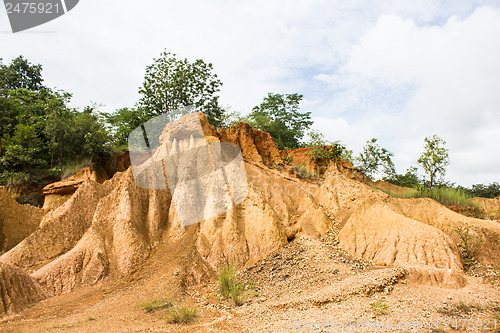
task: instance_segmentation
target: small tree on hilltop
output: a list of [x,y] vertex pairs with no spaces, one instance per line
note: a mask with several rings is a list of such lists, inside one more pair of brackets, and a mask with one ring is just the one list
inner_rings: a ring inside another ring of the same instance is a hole
[[312,124],[310,112],[301,113],[298,108],[303,96],[296,93],[292,94],[280,94],[268,93],[264,100],[260,105],[253,108],[252,112],[247,118],[251,126],[257,129],[269,132],[278,149],[292,149],[300,147],[300,141],[304,135],[304,133]]
[[187,59],[177,59],[175,54],[167,52],[163,52],[160,58],[154,59],[154,63],[146,68],[146,72],[143,84],[139,91],[142,95],[139,104],[146,114],[148,119],[161,114],[168,114],[172,121],[176,119],[178,115],[173,113],[178,109],[192,105],[205,114],[212,125],[219,127],[222,125],[222,119],[223,111],[218,102],[219,96],[215,95],[220,91],[222,84],[217,75],[212,73],[213,65],[200,59],[190,63]]
[[363,148],[363,150],[356,159],[356,168],[366,174],[367,176],[372,177],[373,173],[379,172],[379,168],[382,167],[383,169],[383,173],[387,176],[385,177],[390,177],[396,173],[394,165],[391,158],[394,155],[386,149],[379,146],[376,139],[372,138],[369,142],[368,140],[366,144]]
[[445,141],[436,135],[424,138],[424,151],[417,161],[422,167],[428,176],[429,178],[429,186],[433,187],[436,179],[439,175],[444,176],[446,172],[446,168],[449,164],[449,160],[448,149],[443,146],[447,143]]

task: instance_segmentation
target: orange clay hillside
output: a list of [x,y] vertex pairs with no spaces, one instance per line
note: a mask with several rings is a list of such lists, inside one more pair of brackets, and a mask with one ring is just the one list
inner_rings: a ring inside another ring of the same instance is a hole
[[[360,181],[361,176],[346,163],[331,164],[321,178],[310,179],[298,177],[293,166],[282,160],[284,154],[292,156],[294,162],[312,167],[303,150],[282,152],[277,149],[268,133],[255,130],[243,123],[229,129],[215,130],[200,112],[199,116],[207,142],[231,142],[241,147],[248,184],[248,194],[242,202],[223,214],[186,227],[180,224],[170,191],[138,188],[131,168],[100,183],[89,173],[83,181],[72,179],[46,188],[47,195],[56,194],[55,189],[76,186],[78,190],[63,199],[53,198],[44,210],[18,205],[5,190],[0,189],[0,240],[4,252],[0,258],[0,312],[3,316],[0,331],[31,332],[62,329],[69,332],[147,332],[248,332],[289,332],[289,322],[295,318],[320,319],[324,316],[363,318],[372,319],[379,314],[370,305],[380,301],[389,304],[384,318],[394,320],[405,318],[447,318],[445,311],[439,312],[443,304],[477,299],[481,318],[496,318],[500,309],[500,293],[494,285],[500,262],[500,224],[498,220],[482,220],[461,215],[430,199],[402,199],[394,198]],[[234,263],[247,287],[243,306],[238,307],[218,298],[217,274],[228,263]],[[195,320],[189,325],[172,324],[162,318],[167,308],[146,313],[139,308],[141,301],[164,298],[197,308]],[[460,249],[464,229],[476,244],[473,255],[479,270],[474,274],[464,270],[464,259]],[[478,199],[482,208],[490,213],[498,208],[498,200]],[[394,186],[378,183],[378,187]]]

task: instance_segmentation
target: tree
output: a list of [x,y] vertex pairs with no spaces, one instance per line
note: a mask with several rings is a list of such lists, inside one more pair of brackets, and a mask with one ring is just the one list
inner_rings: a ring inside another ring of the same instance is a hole
[[111,126],[113,139],[117,146],[122,146],[126,145],[129,136],[132,131],[148,120],[143,110],[139,108],[122,108],[117,110],[112,114],[105,115],[107,123]]
[[310,138],[308,142],[303,146],[308,147],[312,147],[312,150],[308,153],[308,157],[312,159],[316,163],[320,165],[328,165],[332,161],[336,162],[341,159],[348,157],[351,152],[347,150],[345,146],[338,141],[330,142],[327,141],[322,133],[314,130],[311,130],[308,134]]
[[67,106],[72,94],[61,91],[55,91],[42,85],[41,65],[32,65],[21,57],[17,57],[9,66],[0,64],[1,79],[0,94],[0,138],[1,142],[0,169],[0,184],[31,184],[42,183],[49,178],[52,182],[56,176],[61,174],[62,167],[67,164],[77,164],[85,159],[97,162],[104,160],[112,151],[111,142],[109,134],[102,116],[94,107],[88,107],[82,112]]
[[42,85],[43,79],[41,73],[42,69],[42,65],[33,65],[21,56],[16,57],[18,58],[13,59],[9,66],[5,65],[0,62],[0,90],[6,91],[7,90],[13,90],[23,88],[33,91],[37,91],[43,87]]
[[429,178],[429,186],[432,187],[435,183],[436,177],[440,175],[444,176],[446,172],[446,168],[449,164],[449,160],[448,149],[443,146],[447,143],[445,141],[436,135],[424,138],[424,151],[417,161],[422,167],[424,171],[428,174]]
[[380,147],[377,143],[377,139],[373,138],[367,142],[362,151],[356,159],[356,168],[363,172],[366,175],[370,177],[375,173],[380,173],[380,168],[383,167],[383,173],[388,177],[395,174],[395,168],[391,158],[394,155],[386,149]]
[[391,183],[399,186],[411,188],[417,188],[420,184],[420,182],[417,173],[417,168],[415,167],[412,167],[408,168],[405,174],[396,174],[387,176],[383,178],[383,181]]
[[472,185],[472,188],[467,191],[471,196],[489,198],[494,198],[500,196],[500,185],[498,182],[494,182],[488,185],[480,184],[476,184]]
[[300,147],[300,142],[305,132],[312,124],[310,112],[302,113],[299,112],[299,104],[303,96],[296,93],[292,94],[280,94],[268,93],[264,100],[259,106],[255,106],[248,118],[250,125],[257,129],[269,132],[278,149],[294,149]]
[[192,63],[185,59],[177,59],[176,55],[165,51],[159,58],[154,59],[154,63],[146,68],[146,72],[143,84],[138,93],[142,94],[139,104],[149,119],[160,114],[168,114],[171,120],[175,120],[179,115],[174,113],[177,109],[188,106],[193,106],[207,116],[209,122],[219,128],[222,124],[222,117],[223,111],[218,102],[219,96],[216,95],[220,90],[222,84],[217,75],[212,73],[213,66],[199,59]]

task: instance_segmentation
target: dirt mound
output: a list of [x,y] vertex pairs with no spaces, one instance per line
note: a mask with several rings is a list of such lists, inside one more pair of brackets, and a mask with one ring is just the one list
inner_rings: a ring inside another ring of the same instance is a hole
[[37,229],[44,213],[42,209],[29,205],[19,205],[4,187],[0,187],[0,251],[8,251]]
[[97,181],[97,173],[89,167],[85,167],[76,173],[66,178],[61,181],[49,184],[43,188],[43,195],[54,194],[65,195],[69,194],[73,194],[84,181],[88,180]]
[[488,265],[492,265],[499,269],[500,257],[500,224],[495,221],[479,219],[465,216],[455,212],[443,206],[434,200],[426,198],[416,199],[399,199],[393,198],[388,203],[395,211],[407,217],[424,223],[440,230],[449,236],[456,244],[465,245],[462,238],[468,232],[472,243],[476,244],[471,254],[475,256],[482,264]]
[[47,185],[41,190],[44,197],[43,208],[47,210],[50,210],[58,207],[68,200],[85,181],[92,181],[100,183],[110,179],[116,172],[122,172],[126,170],[130,167],[130,158],[128,152],[124,153],[118,153],[115,155],[104,165],[97,166],[94,164],[87,166],[57,182],[51,183]]
[[46,185],[42,190],[42,194],[44,195],[44,200],[43,209],[50,210],[58,207],[68,200],[85,181],[89,181],[100,182],[104,181],[103,176],[98,174],[93,167],[85,167],[74,174],[60,181]]
[[35,280],[23,271],[14,266],[0,262],[0,315],[9,314],[21,311],[28,305],[38,302],[46,297],[45,293]]
[[383,269],[375,270],[363,273],[358,276],[348,278],[344,280],[339,284],[330,286],[319,291],[310,296],[308,296],[304,299],[298,302],[309,302],[317,306],[332,302],[335,303],[344,300],[349,296],[361,294],[367,296],[371,295],[377,292],[383,291],[395,284],[405,276],[406,272],[400,268],[394,268],[392,269]]
[[340,245],[350,253],[381,266],[395,266],[405,268],[409,273],[411,280],[449,287],[462,287],[465,283],[462,264],[460,262],[460,255],[457,247],[447,235],[433,227],[405,217],[393,211],[381,203],[377,203],[367,207],[359,208],[349,219],[339,234]]
[[[315,196],[315,201],[329,211],[333,218],[339,225],[341,244],[350,254],[370,260],[375,259],[386,265],[398,265],[408,268],[414,279],[419,282],[451,286],[462,286],[464,282],[461,256],[457,251],[457,244],[463,245],[458,229],[471,227],[471,236],[479,242],[474,254],[481,263],[487,265],[498,265],[500,252],[500,225],[496,222],[470,218],[454,212],[431,199],[397,199],[356,180],[358,177],[347,177],[344,171],[330,168],[323,184]],[[407,232],[412,225],[413,233]]]
[[500,220],[500,197],[492,198],[493,199],[476,197],[472,199],[478,206],[483,213],[485,217],[490,219],[493,220]]
[[[165,233],[178,237],[197,229],[192,236],[192,243],[196,245],[196,252],[215,271],[225,262],[235,260],[241,267],[260,260],[285,244],[299,232],[304,231],[319,236],[330,228],[330,220],[323,210],[313,202],[306,190],[301,188],[299,180],[283,178],[278,172],[267,169],[259,162],[245,164],[249,187],[247,196],[242,203],[223,213],[184,229],[179,223],[179,207],[171,206],[172,197],[169,190],[150,190],[137,187],[131,168],[127,172],[116,174],[112,180],[99,184],[91,180],[84,181],[67,202],[45,215],[39,228],[17,246],[3,256],[1,260],[28,270],[53,295],[70,291],[80,286],[91,285],[103,280],[127,277],[140,269],[154,247],[161,242],[166,242]],[[206,278],[207,274],[201,264],[201,271],[190,270],[186,279],[197,283]],[[212,139],[218,139],[215,131]],[[206,190],[210,192],[210,183]]]

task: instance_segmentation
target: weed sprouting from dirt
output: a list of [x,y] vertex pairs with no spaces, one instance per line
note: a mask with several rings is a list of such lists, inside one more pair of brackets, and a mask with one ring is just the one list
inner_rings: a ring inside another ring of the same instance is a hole
[[473,226],[462,226],[458,225],[452,226],[450,225],[455,233],[457,233],[461,240],[461,243],[457,244],[464,260],[464,268],[468,269],[473,265],[474,261],[474,256],[475,252],[479,245],[479,238],[477,234],[477,227]]
[[370,304],[370,310],[376,314],[377,315],[382,315],[388,313],[389,306],[383,303],[383,300],[378,300],[377,302],[371,303]]
[[197,313],[197,309],[186,306],[175,306],[171,308],[170,308],[168,312],[168,314],[166,318],[167,322],[173,324],[188,324],[192,322]]
[[467,303],[462,300],[460,300],[460,301],[452,303],[437,310],[437,312],[448,316],[470,315],[471,314],[475,311],[482,311],[483,307],[476,303]]
[[243,295],[244,287],[243,283],[239,282],[236,276],[235,268],[233,264],[226,264],[221,270],[219,274],[219,279],[220,291],[223,297],[227,299],[232,299],[237,306],[244,304]]
[[70,324],[66,324],[58,325],[60,324],[55,324],[54,323],[53,328],[58,328],[67,329],[72,328],[76,325]]
[[143,311],[147,313],[152,312],[156,310],[172,307],[172,304],[168,299],[162,298],[161,299],[151,300],[146,301],[140,304],[140,306],[143,310]]

